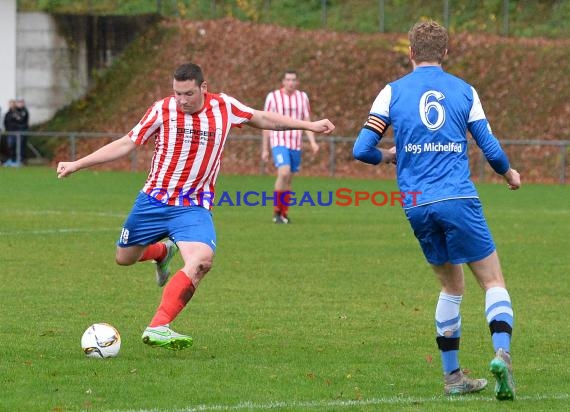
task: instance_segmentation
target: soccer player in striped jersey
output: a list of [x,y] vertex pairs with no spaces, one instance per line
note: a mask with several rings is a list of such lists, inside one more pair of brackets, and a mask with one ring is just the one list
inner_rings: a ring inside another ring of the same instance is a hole
[[[170,324],[188,303],[202,279],[211,268],[216,246],[216,235],[210,210],[214,198],[215,186],[225,142],[232,127],[240,127],[245,124],[261,129],[283,130],[300,129],[327,134],[333,132],[334,126],[328,119],[313,121],[297,119],[272,112],[254,110],[228,95],[208,92],[201,66],[190,63],[178,66],[173,75],[173,94],[154,103],[134,128],[126,135],[75,161],[58,163],[57,178],[62,178],[82,169],[115,160],[128,155],[138,147],[154,139],[155,149],[148,177],[125,222],[117,244],[116,261],[119,265],[131,265],[139,261],[155,260],[156,266],[156,279],[159,286],[165,285],[159,307],[142,336],[143,342],[151,346],[177,350],[192,346],[192,337],[172,331]],[[183,265],[166,284],[170,275],[169,264],[177,250],[181,254]]]
[[[461,331],[460,305],[464,291],[464,274],[462,265],[467,264],[485,293],[485,313],[489,325],[495,356],[489,366],[497,381],[495,388],[497,400],[514,399],[515,391],[510,354],[513,314],[510,297],[505,284],[494,242],[486,222],[475,186],[471,180],[467,152],[467,130],[469,132],[496,173],[503,176],[509,189],[516,190],[521,184],[519,173],[510,167],[509,160],[490,128],[477,93],[471,85],[443,70],[441,64],[447,53],[448,41],[447,29],[434,22],[422,22],[413,26],[409,33],[410,46],[409,55],[413,65],[412,72],[384,87],[374,101],[367,120],[360,132],[353,148],[354,157],[369,164],[396,163],[397,178],[401,193],[416,192],[418,197],[404,199],[404,210],[426,258],[442,285],[435,313],[436,340],[441,356],[444,375],[444,392],[449,395],[476,392],[484,389],[488,382],[484,379],[473,379],[466,376],[460,367],[458,356]],[[389,125],[393,126],[395,147],[386,149],[376,147]]]
[[[269,147],[271,147],[272,156],[277,172],[277,176],[274,187],[274,212],[273,223],[291,223],[288,214],[292,184],[293,174],[299,171],[301,162],[302,140],[303,130],[263,130],[262,160],[267,163],[269,156]],[[296,70],[287,69],[282,75],[282,87],[269,93],[266,98],[264,108],[267,111],[275,112],[296,119],[310,121],[310,105],[308,96],[304,91],[298,90],[298,79]],[[312,131],[307,130],[306,134],[309,140],[313,154],[317,154],[319,147]]]

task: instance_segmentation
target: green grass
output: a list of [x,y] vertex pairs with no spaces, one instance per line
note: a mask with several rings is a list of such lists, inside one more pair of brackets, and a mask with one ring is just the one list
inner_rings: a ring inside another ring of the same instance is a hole
[[[35,12],[39,11],[61,14],[118,15],[124,16],[157,13],[165,16],[197,19],[201,20],[228,17],[233,17],[247,21],[271,23],[308,29],[326,28],[337,31],[378,32],[380,23],[381,9],[377,0],[359,0],[327,1],[325,8],[322,0],[283,0],[279,1],[257,0],[228,0],[217,2],[213,0],[146,0],[128,1],[106,0],[18,0],[18,11]],[[521,37],[567,37],[570,8],[567,1],[541,1],[509,2],[508,23],[509,34]],[[482,2],[463,0],[449,2],[449,26],[454,31],[468,31],[501,34],[504,28],[504,0],[489,0]],[[384,9],[384,29],[389,32],[406,32],[412,22],[424,16],[439,20],[444,19],[443,0],[387,0]]]
[[[193,300],[172,326],[177,330],[193,334],[195,347],[178,353],[146,347],[139,340],[160,299],[151,262],[121,268],[114,263],[114,251],[121,224],[146,176],[142,174],[84,171],[64,180],[56,180],[54,169],[28,168],[17,170],[0,169],[0,261],[2,265],[0,328],[0,411],[145,410],[284,410],[361,411],[394,410],[567,410],[570,396],[568,344],[570,197],[570,187],[529,185],[514,193],[499,185],[480,185],[479,189],[501,258],[515,310],[513,350],[519,400],[497,405],[491,388],[473,397],[443,398],[439,355],[435,345],[433,319],[438,287],[399,207],[377,207],[367,204],[357,207],[293,207],[291,226],[272,225],[270,207],[220,206],[213,210],[219,242],[213,269],[200,285]],[[487,366],[493,355],[483,311],[483,295],[469,274],[463,306],[462,366],[491,380]],[[105,360],[88,359],[82,354],[79,342],[85,327],[101,320],[115,325],[121,333],[123,345],[118,358]],[[300,176],[294,182],[296,191],[333,191],[340,187],[371,191],[395,191],[394,182],[308,178]],[[273,177],[221,176],[217,191],[272,190]]]

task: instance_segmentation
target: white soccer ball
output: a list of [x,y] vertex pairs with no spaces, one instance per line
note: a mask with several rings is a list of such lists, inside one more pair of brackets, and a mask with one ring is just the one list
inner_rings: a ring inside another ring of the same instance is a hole
[[111,325],[106,323],[95,323],[88,327],[81,338],[81,346],[86,356],[93,358],[105,358],[117,356],[120,350],[121,344],[121,338],[118,330]]

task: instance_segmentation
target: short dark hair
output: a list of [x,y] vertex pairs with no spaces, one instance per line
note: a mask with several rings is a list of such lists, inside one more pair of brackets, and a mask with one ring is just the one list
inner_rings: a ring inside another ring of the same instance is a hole
[[287,74],[294,74],[297,78],[298,76],[297,71],[293,69],[287,69],[283,72],[282,77],[283,80]]
[[410,45],[413,55],[414,60],[418,63],[423,62],[432,62],[436,61],[440,63],[442,62],[448,47],[448,34],[446,28],[433,21],[416,23],[411,29],[408,34]]
[[178,81],[194,80],[197,85],[201,85],[204,81],[204,76],[201,68],[199,65],[192,63],[187,63],[179,66],[175,71],[173,75],[174,79]]

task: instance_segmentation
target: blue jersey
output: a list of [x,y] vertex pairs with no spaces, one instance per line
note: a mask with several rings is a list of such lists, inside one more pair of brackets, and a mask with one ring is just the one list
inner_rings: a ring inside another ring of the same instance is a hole
[[376,147],[385,128],[392,124],[397,156],[397,176],[400,192],[416,194],[404,196],[404,209],[443,200],[461,198],[477,198],[478,194],[471,179],[467,151],[467,132],[468,130],[497,174],[504,174],[509,168],[508,160],[498,141],[492,133],[477,93],[473,87],[461,79],[446,72],[439,66],[420,66],[409,74],[387,85],[379,94],[373,103],[368,121],[360,133],[354,148],[355,158],[370,163],[378,163],[382,159]]

